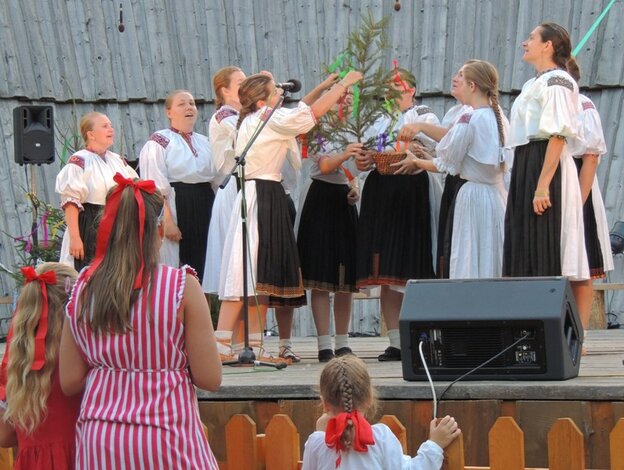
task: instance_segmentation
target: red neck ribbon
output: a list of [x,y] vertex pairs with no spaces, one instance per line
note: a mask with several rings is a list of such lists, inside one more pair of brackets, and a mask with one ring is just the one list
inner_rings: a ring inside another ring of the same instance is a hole
[[142,286],[144,266],[142,251],[144,233],[145,217],[145,206],[142,191],[152,195],[156,189],[155,182],[151,180],[135,181],[123,177],[120,173],[116,173],[113,179],[117,183],[117,187],[113,190],[107,200],[101,222],[98,229],[97,237],[95,258],[85,274],[87,281],[101,263],[106,253],[113,225],[116,219],[122,193],[125,188],[129,186],[133,188],[134,196],[138,206],[139,214],[139,234],[140,266],[135,279],[134,285],[134,289],[140,289]]
[[[345,412],[339,414],[328,421],[325,433],[325,441],[328,447],[334,448],[338,451],[345,450],[341,438],[350,420],[353,425],[354,434],[353,438],[352,449],[358,452],[368,452],[367,446],[374,444],[372,428],[368,422],[357,410],[351,413]],[[336,467],[340,466],[341,460],[340,455],[336,462]]]
[[[35,281],[40,283],[42,294],[42,305],[41,312],[35,336],[34,358],[31,366],[31,370],[41,370],[45,363],[45,359],[46,351],[45,346],[48,327],[48,302],[47,285],[55,285],[57,282],[56,272],[52,271],[48,271],[40,275],[37,274],[34,268],[30,266],[20,268],[25,278],[25,284]],[[12,322],[6,339],[7,348],[0,367],[0,399],[6,399],[6,390],[7,370],[13,331],[13,322]]]
[[192,140],[193,131],[187,133],[179,130],[173,127],[170,127],[171,130],[176,133],[180,135],[185,141],[189,147],[195,157],[199,156],[197,150],[193,147]]

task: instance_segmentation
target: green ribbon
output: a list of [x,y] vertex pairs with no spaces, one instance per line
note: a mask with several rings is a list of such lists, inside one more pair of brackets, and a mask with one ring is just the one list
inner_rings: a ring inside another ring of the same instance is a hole
[[358,115],[360,96],[360,89],[358,84],[354,84],[353,87],[353,96],[352,115],[354,119],[356,119]]
[[343,63],[344,59],[345,53],[340,53],[342,54],[339,54],[335,61],[328,67],[328,72],[332,73]]
[[588,31],[574,49],[572,53],[573,56],[576,56],[580,51],[584,45],[606,15],[615,2],[617,0],[611,0],[610,2],[600,15],[597,18]]

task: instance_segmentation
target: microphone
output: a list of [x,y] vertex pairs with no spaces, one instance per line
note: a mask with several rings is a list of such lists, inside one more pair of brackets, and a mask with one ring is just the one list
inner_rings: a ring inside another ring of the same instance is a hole
[[288,92],[295,93],[301,90],[301,83],[299,80],[295,79],[290,79],[286,82],[282,83],[277,83],[275,86],[284,90],[284,92]]
[[119,16],[119,21],[118,30],[121,34],[122,33],[125,31],[125,26],[123,22],[123,14],[122,3],[120,3]]

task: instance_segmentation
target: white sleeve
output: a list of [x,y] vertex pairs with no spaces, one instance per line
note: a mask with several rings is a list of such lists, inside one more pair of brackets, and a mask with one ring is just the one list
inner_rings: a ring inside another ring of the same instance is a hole
[[268,123],[268,127],[286,137],[294,137],[300,134],[304,134],[311,130],[317,123],[316,119],[310,107],[303,102],[299,102],[298,107],[293,109],[281,108],[275,111]]
[[474,129],[469,122],[462,122],[463,117],[453,126],[436,146],[436,158],[432,159],[439,172],[455,175],[459,174],[464,159],[473,141],[474,133]]
[[[55,191],[60,195],[61,207],[62,209],[69,203],[74,203],[80,210],[84,210],[82,204],[87,200],[89,190],[84,178],[85,170],[77,164],[71,163],[67,163],[57,175],[55,185]],[[79,157],[71,157],[74,158],[81,158]]]
[[165,198],[170,194],[171,190],[167,175],[168,175],[165,159],[165,149],[155,141],[149,140],[143,147],[139,156],[139,171],[142,179],[150,180],[154,180],[156,186]]
[[417,455],[413,458],[406,459],[403,464],[403,470],[440,470],[442,466],[444,458],[443,449],[433,441],[429,440],[421,444],[417,452]]
[[[540,117],[537,135],[558,135],[571,138],[578,138],[578,94],[564,85],[553,84],[544,86],[541,96],[542,113]],[[567,79],[557,76],[549,78],[549,82],[552,80],[562,80],[567,83]]]
[[319,468],[320,461],[319,457],[322,449],[326,452],[326,446],[324,441],[325,433],[320,431],[317,431],[310,435],[304,446],[302,470],[315,470]]
[[584,154],[593,154],[602,155],[607,152],[600,116],[595,107],[587,108],[581,114],[581,119],[583,135],[583,139],[585,143],[585,149]]

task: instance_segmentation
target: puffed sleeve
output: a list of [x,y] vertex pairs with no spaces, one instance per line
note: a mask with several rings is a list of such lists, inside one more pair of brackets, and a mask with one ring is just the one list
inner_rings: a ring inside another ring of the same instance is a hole
[[406,462],[401,444],[390,428],[383,424],[377,422],[373,427],[375,446],[379,446],[381,452],[382,468],[387,469],[397,469],[404,468]]
[[471,114],[464,114],[457,122],[457,124],[453,126],[436,146],[436,158],[432,159],[439,172],[447,173],[453,175],[457,175],[460,171],[463,161],[474,138],[474,128],[470,124]]
[[558,135],[570,138],[577,138],[579,133],[578,126],[578,94],[575,90],[572,82],[564,76],[558,75],[553,75],[547,80],[542,89],[540,99],[542,112],[539,120],[538,135]]
[[429,439],[419,446],[416,457],[405,459],[403,466],[403,470],[439,470],[442,466],[444,458],[443,449],[438,445]]
[[581,114],[581,122],[583,137],[585,144],[585,150],[582,154],[591,154],[602,155],[607,152],[600,116],[592,101],[587,100],[582,102],[583,111]]
[[56,177],[55,190],[60,196],[61,204],[62,209],[68,204],[73,204],[82,211],[83,207],[82,203],[86,201],[89,193],[89,190],[85,180],[85,172],[84,168],[85,164],[84,158],[75,154],[70,158],[65,166],[61,170]]
[[306,104],[300,101],[297,107],[292,109],[282,108],[275,111],[268,124],[270,128],[286,137],[294,137],[300,134],[304,134],[311,130],[316,125],[317,121],[310,107]]
[[210,143],[213,163],[218,174],[222,175],[226,175],[231,173],[235,166],[234,158],[234,145],[236,134],[236,125],[237,115],[230,118],[224,119],[219,122],[210,122]]
[[146,179],[154,180],[157,187],[165,198],[171,193],[171,187],[169,183],[166,163],[165,158],[165,148],[159,143],[153,140],[149,140],[143,147],[140,153],[139,160],[139,169],[141,178]]

